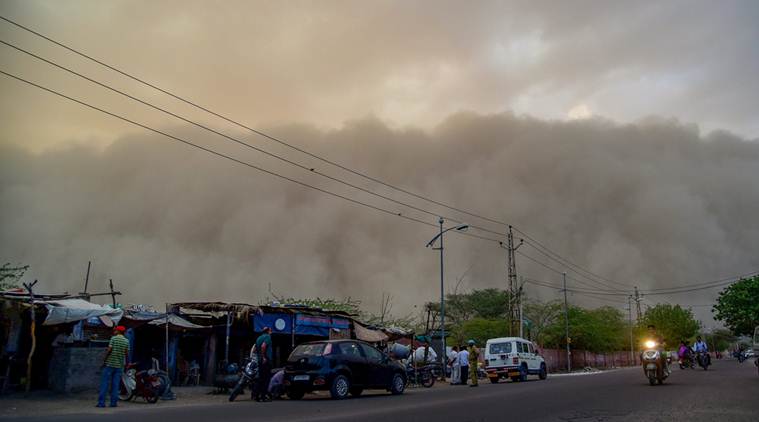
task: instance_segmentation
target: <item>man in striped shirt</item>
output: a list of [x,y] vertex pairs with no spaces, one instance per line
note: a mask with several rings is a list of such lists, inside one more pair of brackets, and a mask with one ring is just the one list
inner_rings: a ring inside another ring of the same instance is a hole
[[114,335],[111,337],[105,358],[102,373],[97,407],[105,407],[105,398],[110,385],[110,407],[117,407],[118,398],[121,378],[127,358],[129,350],[129,341],[124,337],[125,327],[121,326],[117,326],[114,330]]

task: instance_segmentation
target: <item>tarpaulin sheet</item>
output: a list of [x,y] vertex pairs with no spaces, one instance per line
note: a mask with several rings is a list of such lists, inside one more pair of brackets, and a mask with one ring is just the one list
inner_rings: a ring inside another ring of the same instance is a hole
[[376,343],[386,341],[388,340],[388,336],[381,331],[377,330],[373,330],[365,327],[358,323],[354,322],[354,327],[356,338],[370,343]]
[[347,330],[350,328],[350,324],[349,320],[342,318],[326,316],[301,314],[296,314],[296,334],[310,335],[326,337],[329,337],[329,329]]
[[264,313],[262,314],[256,314],[252,316],[254,328],[254,332],[262,332],[265,327],[271,328],[273,333],[289,334],[292,333],[292,315],[284,313]]
[[60,299],[62,300],[40,301],[35,301],[35,304],[44,304],[48,311],[48,315],[43,325],[54,325],[75,322],[92,318],[106,317],[116,323],[120,320],[123,314],[122,310],[96,304],[80,299]]
[[[173,314],[169,314],[169,325],[171,326],[188,329],[192,329],[207,328],[207,327],[200,325],[195,324],[188,321],[178,316]],[[166,325],[166,319],[165,315],[159,318],[154,319],[149,322],[150,325]]]

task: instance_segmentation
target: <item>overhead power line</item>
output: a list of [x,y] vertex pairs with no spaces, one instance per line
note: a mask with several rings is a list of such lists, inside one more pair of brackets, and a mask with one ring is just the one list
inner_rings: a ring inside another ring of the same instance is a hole
[[191,100],[160,87],[159,86],[102,61],[30,28],[1,15],[1,19],[15,26],[50,42],[73,53],[146,86],[156,90],[175,99],[205,112],[241,128],[291,149],[355,175],[394,190],[454,211],[492,223],[508,227],[507,223],[450,205],[394,185],[360,171],[351,168],[296,146],[280,138],[268,134],[214,111]]
[[[58,46],[79,56],[137,82],[243,129],[342,170],[391,189],[445,208],[454,211],[492,223],[508,227],[508,223],[445,203],[394,185],[360,171],[351,168],[296,146],[282,139],[268,134],[226,116],[196,102],[143,79],[74,48],[6,17],[0,16],[6,22]],[[296,163],[206,127],[129,95],[57,64],[9,44],[5,44],[31,55],[52,65],[60,68],[127,97],[189,123],[210,131],[231,141],[236,142],[293,165],[361,191],[426,214],[443,217],[453,222],[462,223],[459,219],[433,212],[377,193],[370,190],[325,174],[313,168]],[[609,280],[579,266],[555,253],[522,231],[517,230],[535,243],[553,255],[557,256],[562,264],[577,269],[572,271],[586,278],[590,277],[577,272],[588,274],[592,277],[628,287],[628,285]],[[484,232],[501,236],[506,236],[506,234],[473,224],[468,225],[473,228]],[[595,282],[610,287],[603,283]]]
[[[92,83],[168,115],[222,137],[227,140],[259,152],[305,171],[316,174],[330,180],[360,191],[411,209],[436,217],[442,217],[447,220],[458,223],[464,223],[452,217],[443,215],[403,202],[329,175],[315,169],[250,144],[244,141],[221,132],[172,112],[101,82],[80,73],[6,41],[0,39],[0,43],[37,59]],[[492,234],[505,236],[505,233],[496,232],[480,226],[469,224],[470,227]]]
[[[60,92],[28,80],[0,69],[0,73],[16,80],[79,104],[83,106],[161,135],[170,139],[211,154],[276,177],[317,191],[331,196],[387,214],[396,216],[414,222],[437,228],[435,224],[370,204],[324,189],[255,165],[241,160],[231,156],[197,144],[128,118],[93,105]],[[497,243],[498,240],[470,233],[458,232],[459,234]]]

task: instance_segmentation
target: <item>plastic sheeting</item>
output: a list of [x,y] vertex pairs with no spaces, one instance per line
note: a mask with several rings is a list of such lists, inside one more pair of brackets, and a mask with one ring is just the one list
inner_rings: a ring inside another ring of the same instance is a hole
[[121,318],[123,314],[122,310],[96,304],[80,299],[60,299],[62,300],[39,301],[35,301],[35,304],[41,304],[45,305],[48,311],[48,315],[43,325],[55,325],[76,322],[93,318],[98,318],[108,326],[108,322],[117,323]]
[[382,331],[369,329],[354,321],[354,327],[356,338],[370,343],[376,343],[383,342],[388,340],[388,336],[384,333]]
[[[193,329],[208,328],[201,325],[194,324],[178,316],[173,314],[169,314],[169,325],[171,326],[188,329]],[[166,325],[166,319],[165,315],[159,318],[154,319],[149,322],[150,325]]]

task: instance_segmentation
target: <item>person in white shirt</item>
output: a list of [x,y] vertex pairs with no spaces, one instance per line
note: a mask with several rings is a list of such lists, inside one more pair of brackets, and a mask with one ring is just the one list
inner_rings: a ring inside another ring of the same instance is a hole
[[460,381],[459,385],[467,385],[467,381],[469,373],[469,354],[468,350],[464,347],[462,347],[458,354],[458,359],[460,367]]
[[451,368],[451,385],[455,385],[459,384],[461,380],[460,375],[461,368],[459,360],[459,355],[458,346],[453,346],[448,356],[448,364]]

